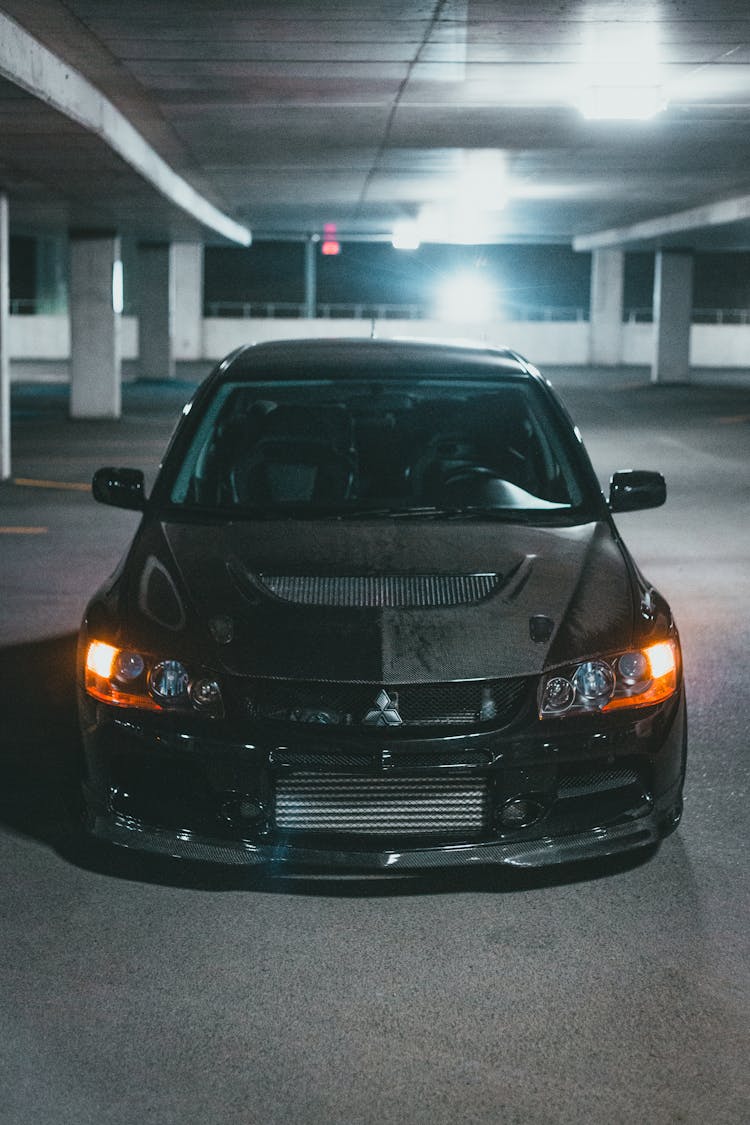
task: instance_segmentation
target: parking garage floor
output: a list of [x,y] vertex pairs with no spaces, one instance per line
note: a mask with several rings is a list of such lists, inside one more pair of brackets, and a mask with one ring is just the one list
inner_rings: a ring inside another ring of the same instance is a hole
[[139,517],[93,503],[87,485],[100,464],[131,464],[153,472],[191,384],[126,385],[120,422],[68,422],[63,385],[14,387],[14,481],[0,485],[0,940],[0,1122],[9,1125],[123,1125],[138,1121],[239,1125],[459,1122],[543,1125],[590,1122],[733,1125],[750,1120],[750,996],[747,654],[750,649],[750,379],[697,372],[692,386],[651,386],[643,370],[550,371],[580,427],[603,483],[618,468],[657,468],[666,474],[670,496],[664,509],[618,516],[618,523],[639,564],[672,602],[684,642],[690,722],[690,752],[685,815],[680,829],[649,857],[527,874],[494,870],[412,877],[270,877],[102,852],[73,842],[78,745],[73,694],[75,631],[88,595],[118,562]]

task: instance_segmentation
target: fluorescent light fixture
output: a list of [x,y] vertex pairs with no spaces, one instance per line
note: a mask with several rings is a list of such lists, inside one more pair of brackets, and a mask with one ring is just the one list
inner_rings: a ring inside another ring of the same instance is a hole
[[577,107],[587,120],[650,120],[666,109],[667,101],[662,87],[637,87],[593,86],[586,89],[577,102]]
[[124,287],[123,264],[121,260],[118,259],[113,262],[112,271],[112,306],[115,314],[122,314],[124,307]]
[[664,110],[667,104],[659,55],[658,22],[639,22],[593,23],[584,44],[579,76],[573,101],[584,117],[593,120],[649,120]]
[[416,222],[403,222],[395,224],[392,236],[392,246],[397,249],[404,250],[414,250],[418,249],[421,243],[419,228]]
[[488,320],[493,316],[496,310],[496,295],[494,287],[490,281],[473,271],[465,271],[443,281],[437,291],[436,311],[438,319],[466,323],[476,323]]

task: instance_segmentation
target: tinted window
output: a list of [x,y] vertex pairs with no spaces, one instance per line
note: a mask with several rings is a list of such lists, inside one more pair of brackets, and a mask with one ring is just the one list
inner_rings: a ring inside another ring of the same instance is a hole
[[227,383],[220,386],[203,414],[172,485],[171,501],[181,506],[249,512],[312,514],[391,508],[487,509],[492,511],[569,512],[583,504],[583,495],[567,452],[569,439],[543,394],[533,383],[510,379],[475,381],[420,378],[412,381],[331,381]]

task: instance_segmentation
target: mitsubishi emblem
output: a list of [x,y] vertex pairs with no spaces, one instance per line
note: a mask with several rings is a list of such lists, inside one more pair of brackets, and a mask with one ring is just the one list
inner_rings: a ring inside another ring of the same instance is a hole
[[390,694],[382,688],[375,701],[374,707],[366,713],[362,721],[364,725],[381,726],[401,725],[403,721],[398,709],[398,693]]

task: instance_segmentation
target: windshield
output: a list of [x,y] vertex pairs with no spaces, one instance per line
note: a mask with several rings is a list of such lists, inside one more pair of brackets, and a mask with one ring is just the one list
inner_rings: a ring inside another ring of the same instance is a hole
[[568,452],[570,439],[540,389],[531,382],[502,378],[480,381],[419,378],[412,380],[311,380],[220,384],[199,419],[171,487],[170,502],[182,508],[238,514],[313,516],[381,516],[479,513],[520,515],[569,514],[584,502]]

